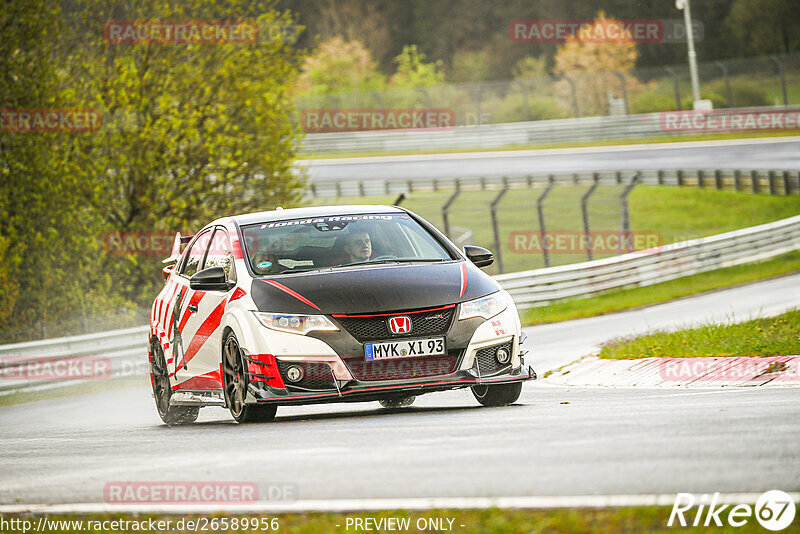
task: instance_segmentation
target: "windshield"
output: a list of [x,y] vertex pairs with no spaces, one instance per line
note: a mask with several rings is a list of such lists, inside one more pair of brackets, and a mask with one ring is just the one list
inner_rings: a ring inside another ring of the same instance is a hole
[[360,264],[388,264],[402,262],[435,262],[455,259],[428,231],[407,214],[367,214],[324,217],[270,222],[243,227],[242,231],[245,242],[246,256],[253,271],[259,275],[300,272],[324,268],[337,268]]

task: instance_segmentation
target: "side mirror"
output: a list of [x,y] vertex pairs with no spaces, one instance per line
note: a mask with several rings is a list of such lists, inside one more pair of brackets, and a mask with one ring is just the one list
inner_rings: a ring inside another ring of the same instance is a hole
[[228,291],[234,287],[236,283],[227,281],[225,271],[223,267],[217,266],[204,269],[194,274],[190,279],[190,288],[195,290],[210,291]]
[[468,259],[472,261],[477,267],[485,267],[491,265],[494,260],[492,252],[484,248],[476,246],[466,245],[464,248],[464,252]]

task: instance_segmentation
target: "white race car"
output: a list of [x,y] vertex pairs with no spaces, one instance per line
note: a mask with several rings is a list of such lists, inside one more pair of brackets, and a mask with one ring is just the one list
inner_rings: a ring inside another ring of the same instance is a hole
[[524,364],[520,320],[512,299],[493,279],[478,268],[493,263],[492,254],[486,249],[468,246],[462,251],[430,224],[409,210],[393,206],[345,206],[289,209],[221,218],[190,237],[177,237],[164,271],[165,286],[154,301],[150,320],[149,353],[153,391],[159,415],[166,424],[194,422],[201,406],[227,406],[237,422],[273,420],[278,405],[378,400],[386,407],[407,406],[422,393],[469,387],[483,406],[510,405],[519,398],[522,382],[536,377]]

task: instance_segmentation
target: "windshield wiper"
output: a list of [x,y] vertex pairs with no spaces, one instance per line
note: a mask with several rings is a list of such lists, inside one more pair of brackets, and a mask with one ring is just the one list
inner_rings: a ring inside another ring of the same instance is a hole
[[375,265],[391,263],[403,263],[426,262],[439,262],[448,261],[443,259],[421,258],[396,258],[392,259],[371,260],[332,266],[332,268],[338,268],[371,264]]
[[322,269],[322,267],[312,267],[314,268],[300,269],[287,269],[279,272],[278,274],[287,274],[300,273],[318,270]]

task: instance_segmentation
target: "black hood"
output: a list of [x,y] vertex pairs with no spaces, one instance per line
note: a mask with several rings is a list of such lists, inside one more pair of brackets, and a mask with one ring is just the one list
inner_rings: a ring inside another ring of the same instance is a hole
[[[318,271],[298,274],[257,278],[252,281],[251,295],[259,311],[308,314],[313,313],[333,314],[374,313],[432,307],[472,300],[497,291],[499,287],[493,279],[470,262],[451,262],[445,263],[367,266]],[[462,279],[466,280],[462,294]]]

